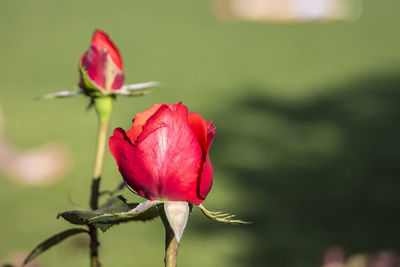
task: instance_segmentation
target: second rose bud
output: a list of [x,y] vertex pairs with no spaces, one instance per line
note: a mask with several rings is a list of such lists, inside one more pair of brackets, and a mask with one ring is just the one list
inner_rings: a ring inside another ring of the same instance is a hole
[[107,95],[122,88],[124,81],[124,77],[122,60],[118,49],[109,38],[107,34],[99,30],[95,30],[89,49],[85,52],[81,58],[80,64],[79,66],[81,78],[79,84],[80,88],[85,91],[86,94],[91,95]]

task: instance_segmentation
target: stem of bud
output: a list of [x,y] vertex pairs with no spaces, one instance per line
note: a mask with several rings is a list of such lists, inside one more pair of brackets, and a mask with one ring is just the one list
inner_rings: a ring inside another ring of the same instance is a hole
[[165,212],[164,207],[161,206],[159,209],[160,216],[164,225],[165,231],[165,257],[164,259],[165,267],[176,267],[177,265],[178,243],[177,239],[172,228],[171,228],[169,223]]
[[[113,107],[114,99],[112,96],[102,96],[94,99],[95,108],[99,118],[98,138],[97,143],[96,154],[93,173],[93,178],[91,187],[90,206],[91,209],[94,210],[98,208],[98,202],[100,183],[104,160],[109,124],[112,111]],[[89,226],[90,238],[90,267],[100,267],[101,265],[99,261],[98,254],[98,247],[99,245],[97,233],[98,234],[96,227],[92,226]]]

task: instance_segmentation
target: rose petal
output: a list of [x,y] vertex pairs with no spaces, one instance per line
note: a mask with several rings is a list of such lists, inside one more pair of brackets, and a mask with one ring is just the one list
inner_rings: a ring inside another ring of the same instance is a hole
[[208,151],[213,140],[215,133],[215,127],[212,121],[206,121],[207,135],[206,154],[207,152],[203,165],[199,181],[199,197],[205,199],[211,189],[213,180],[213,171],[211,163],[209,157]]
[[92,41],[92,44],[103,51],[107,51],[107,52],[110,56],[116,66],[121,70],[123,69],[122,60],[118,49],[110,39],[108,35],[104,32],[100,30],[96,29],[94,33]]
[[200,114],[194,113],[189,113],[188,117],[189,123],[193,131],[196,136],[199,143],[202,147],[204,152],[207,153],[207,130],[206,123],[202,116]]
[[135,118],[134,118],[132,127],[125,133],[129,136],[129,137],[132,143],[136,143],[135,142],[138,136],[143,130],[143,126],[150,117],[158,110],[161,105],[162,104],[154,104],[152,107],[142,112],[136,114]]
[[205,199],[211,189],[213,180],[213,171],[211,163],[209,157],[208,153],[203,164],[203,165],[200,177],[199,184],[199,195],[201,199]]
[[188,117],[187,108],[181,104],[173,105],[163,104],[151,117],[147,116],[147,120],[142,131],[137,138],[135,145],[132,146],[131,139],[119,130],[114,131],[114,136],[110,138],[110,147],[119,167],[121,173],[128,185],[140,195],[152,200],[159,199],[167,199],[173,201],[186,201],[195,204],[201,203],[204,199],[199,197],[198,186],[199,175],[204,155],[196,136],[188,123]]
[[89,77],[98,87],[98,88],[103,89],[105,88],[106,78],[106,74],[107,54],[105,53],[100,51],[97,47],[93,46],[90,46],[90,47],[86,54],[85,55],[83,66],[86,72]]
[[211,121],[206,121],[207,133],[207,153],[208,151],[210,146],[214,138],[216,131],[215,132],[216,127],[215,127],[213,122]]
[[125,77],[123,72],[122,71],[118,71],[115,75],[113,83],[111,87],[112,92],[113,91],[121,89],[121,88],[123,85]]
[[120,172],[124,179],[132,189],[134,191],[138,194],[144,197],[147,197],[146,190],[142,187],[146,185],[146,179],[140,183],[133,184],[133,183],[127,181],[134,181],[135,178],[132,178],[132,175],[139,175],[143,178],[148,178],[146,173],[141,174],[143,168],[136,168],[138,159],[133,146],[126,134],[124,130],[120,128],[116,128],[114,131],[113,136],[110,137],[109,141],[109,145],[111,153],[115,159]]

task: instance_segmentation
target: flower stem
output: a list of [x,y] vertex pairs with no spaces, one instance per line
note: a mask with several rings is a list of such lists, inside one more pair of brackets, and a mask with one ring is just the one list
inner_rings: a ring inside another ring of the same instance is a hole
[[[96,153],[93,174],[93,178],[91,187],[90,204],[90,208],[95,211],[98,207],[99,190],[103,166],[108,133],[110,118],[111,114],[114,100],[112,96],[105,96],[103,97],[99,97],[94,99],[95,107],[99,117],[99,125],[98,132]],[[99,243],[98,238],[98,233],[97,228],[93,226],[89,226],[90,238],[90,267],[100,267],[101,265],[99,261],[98,250]]]
[[178,242],[174,233],[169,223],[163,207],[159,208],[160,216],[164,225],[165,231],[165,257],[164,259],[165,267],[176,267],[177,265],[178,243]]

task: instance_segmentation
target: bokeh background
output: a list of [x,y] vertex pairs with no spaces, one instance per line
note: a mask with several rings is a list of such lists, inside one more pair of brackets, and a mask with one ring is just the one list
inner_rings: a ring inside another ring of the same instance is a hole
[[[372,253],[383,249],[400,250],[400,179],[400,128],[399,124],[400,112],[400,3],[395,0],[364,0],[362,17],[353,22],[290,24],[260,24],[240,21],[225,23],[215,17],[209,1],[103,1],[1,0],[0,5],[0,101],[4,118],[3,134],[9,142],[22,149],[31,149],[51,141],[63,145],[70,153],[70,167],[64,179],[47,186],[25,187],[0,172],[0,262],[6,260],[13,251],[29,250],[53,233],[66,229],[70,225],[55,216],[58,212],[75,208],[69,200],[87,207],[94,152],[97,123],[94,111],[85,111],[88,99],[81,97],[50,101],[39,101],[34,98],[54,91],[75,89],[78,81],[77,62],[81,54],[87,49],[94,29],[99,28],[107,31],[120,49],[123,57],[127,82],[161,81],[163,85],[155,94],[140,98],[118,98],[111,126],[129,128],[135,113],[150,107],[153,103],[182,101],[193,111],[216,123],[217,134],[210,152],[215,172],[213,188],[204,204],[209,209],[230,212],[255,223],[247,226],[230,226],[213,223],[196,210],[192,215],[182,240],[179,253],[180,266],[274,266],[284,267],[317,266],[325,250],[336,245],[342,246],[348,253]],[[101,260],[105,266],[162,266],[164,238],[162,223],[158,220],[148,223],[124,224],[101,235]],[[39,259],[43,266],[88,266],[86,239],[77,237],[69,240],[43,254]],[[102,188],[113,188],[122,180],[109,152],[106,156]],[[141,200],[127,191],[123,194],[131,201]]]

